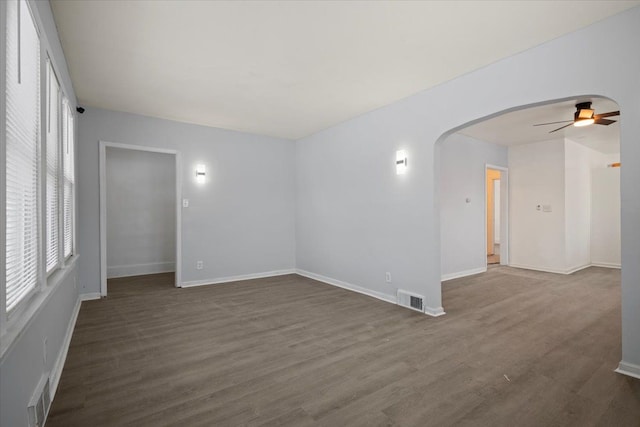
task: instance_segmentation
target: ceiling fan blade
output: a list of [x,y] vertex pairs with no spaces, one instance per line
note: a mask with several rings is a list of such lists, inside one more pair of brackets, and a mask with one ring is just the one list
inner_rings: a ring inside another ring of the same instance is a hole
[[534,124],[533,126],[540,126],[554,124],[565,123],[569,122],[573,122],[573,120],[563,120],[565,121],[560,121],[545,123]]
[[596,114],[594,117],[594,119],[606,118],[607,117],[618,116],[620,115],[620,111],[613,111],[608,113]]
[[560,130],[573,125],[573,120],[572,123],[570,123],[566,125],[551,131],[548,133],[553,133]]
[[597,118],[594,123],[600,125],[609,125],[616,122],[616,120],[611,120],[609,119]]

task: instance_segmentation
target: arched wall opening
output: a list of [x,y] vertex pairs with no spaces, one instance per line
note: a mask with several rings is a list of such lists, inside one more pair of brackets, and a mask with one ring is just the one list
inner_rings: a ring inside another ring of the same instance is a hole
[[[514,153],[518,153],[524,145],[536,150],[559,143],[561,167],[574,167],[576,160],[572,157],[581,152],[569,151],[572,146],[580,147],[587,157],[579,161],[590,162],[585,166],[588,180],[582,183],[582,188],[588,193],[586,201],[588,212],[572,211],[583,215],[586,219],[586,235],[580,237],[586,240],[588,261],[574,265],[568,256],[566,266],[558,267],[538,268],[543,271],[568,274],[593,265],[620,268],[622,261],[620,254],[621,245],[619,234],[613,248],[619,252],[617,264],[593,260],[589,251],[591,235],[594,225],[590,216],[592,199],[591,167],[605,168],[607,164],[621,162],[621,149],[617,154],[606,156],[595,150],[583,140],[579,145],[577,136],[573,134],[565,135],[561,132],[551,134],[548,141],[520,142],[520,145],[502,145],[492,140],[479,138],[471,129],[482,129],[480,124],[489,121],[499,124],[498,117],[509,115],[513,121],[518,115],[510,113],[540,110],[555,106],[571,107],[580,100],[593,100],[604,106],[620,109],[615,101],[607,97],[588,95],[560,98],[512,107],[459,125],[443,133],[434,144],[434,197],[436,229],[438,248],[436,254],[440,257],[441,277],[443,281],[472,275],[487,271],[483,259],[483,253],[486,243],[483,226],[486,209],[484,171],[486,167],[494,166],[508,170],[510,160],[506,150],[513,148]],[[567,193],[567,205],[555,206],[560,212],[553,212],[567,227],[566,233],[576,235],[576,218],[569,217],[570,193],[576,187],[564,187],[564,180],[559,191],[563,199]],[[620,288],[620,274],[617,270],[609,276],[616,286],[612,294],[619,310],[621,305]],[[570,246],[568,240],[566,246],[557,246],[562,253],[575,251],[576,246]],[[617,173],[616,192],[620,192],[620,169],[604,171]],[[452,254],[463,259],[451,269]],[[614,135],[620,149],[620,133],[607,131],[609,135]],[[622,201],[618,197],[618,234],[620,227],[619,217]],[[464,229],[459,228],[464,219],[473,222]],[[538,218],[553,216],[539,209]],[[451,223],[457,221],[456,235],[451,233]],[[619,321],[612,326],[618,337],[620,329]],[[575,178],[567,172],[566,183],[575,182]],[[549,126],[544,132],[552,130],[564,124]],[[460,239],[455,246],[450,243],[451,238]],[[535,200],[531,200],[530,210],[535,210]],[[442,306],[448,310],[446,294]],[[614,117],[619,123],[615,126],[621,126],[622,117]],[[596,114],[606,112],[597,108]],[[517,267],[529,268],[521,265],[513,265]],[[592,129],[606,129],[598,126]],[[449,194],[453,189],[457,194]],[[562,235],[562,245],[566,244]],[[568,217],[565,222],[565,210]],[[544,169],[538,169],[544,174]],[[520,217],[520,223],[525,221]]]
[[[597,94],[616,100],[625,116],[620,123],[621,151],[625,166],[621,168],[621,191],[624,202],[621,213],[622,234],[622,356],[628,371],[640,376],[640,309],[640,226],[640,186],[640,121],[633,119],[640,116],[640,59],[634,54],[640,35],[640,8],[636,9],[487,66],[300,140],[296,145],[297,215],[296,220],[296,268],[351,284],[390,301],[395,301],[394,287],[425,296],[426,307],[441,311],[440,220],[436,154],[446,136],[469,124],[518,108],[543,104],[553,100],[568,100],[584,94]],[[408,172],[398,177],[395,172],[396,150],[405,150],[408,156]],[[385,283],[385,272],[392,272],[393,284]],[[330,259],[325,253],[339,253]]]

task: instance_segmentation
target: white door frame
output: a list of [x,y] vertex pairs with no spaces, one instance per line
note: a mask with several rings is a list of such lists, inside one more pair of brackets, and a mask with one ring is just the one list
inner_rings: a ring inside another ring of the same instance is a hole
[[[508,169],[509,168],[485,163],[484,192],[484,226],[485,243],[483,251],[485,252],[488,245],[487,225],[487,170],[489,169],[501,171],[500,186],[500,265],[509,265],[509,180]],[[485,264],[488,268],[488,261],[485,253]]]
[[100,265],[101,297],[107,296],[107,253],[106,230],[107,226],[106,205],[106,193],[107,189],[106,176],[106,150],[108,147],[132,150],[167,154],[175,156],[175,170],[176,198],[175,202],[176,214],[176,232],[175,287],[181,287],[181,216],[182,170],[181,153],[175,150],[151,147],[110,142],[101,140],[99,143],[99,175],[100,217]]

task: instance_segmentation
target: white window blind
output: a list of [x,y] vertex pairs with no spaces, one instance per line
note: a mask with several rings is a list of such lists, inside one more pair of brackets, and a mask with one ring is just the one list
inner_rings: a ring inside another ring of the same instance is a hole
[[64,254],[65,258],[71,255],[73,251],[73,225],[74,179],[75,175],[74,170],[74,119],[71,108],[66,98],[63,100],[63,106],[62,110],[63,114],[62,128],[63,132],[63,190]]
[[47,108],[46,125],[47,129],[46,136],[46,271],[50,272],[59,265],[60,229],[59,177],[60,171],[60,134],[59,130],[60,116],[60,90],[58,82],[51,64],[47,62]]
[[36,288],[38,283],[38,174],[40,130],[40,51],[38,35],[28,6],[24,0],[7,2],[6,49],[6,257],[6,311],[10,311]]

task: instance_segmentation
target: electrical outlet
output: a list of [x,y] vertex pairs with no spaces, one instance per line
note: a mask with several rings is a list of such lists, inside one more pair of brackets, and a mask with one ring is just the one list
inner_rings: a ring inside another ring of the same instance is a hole
[[188,208],[189,206],[189,199],[186,199],[186,198],[182,200],[182,204],[183,208]]
[[204,261],[200,260],[196,262],[196,269],[198,270],[202,270],[203,268],[203,262]]
[[386,272],[385,275],[385,279],[387,283],[391,283],[392,279],[391,278],[391,274],[390,272]]

